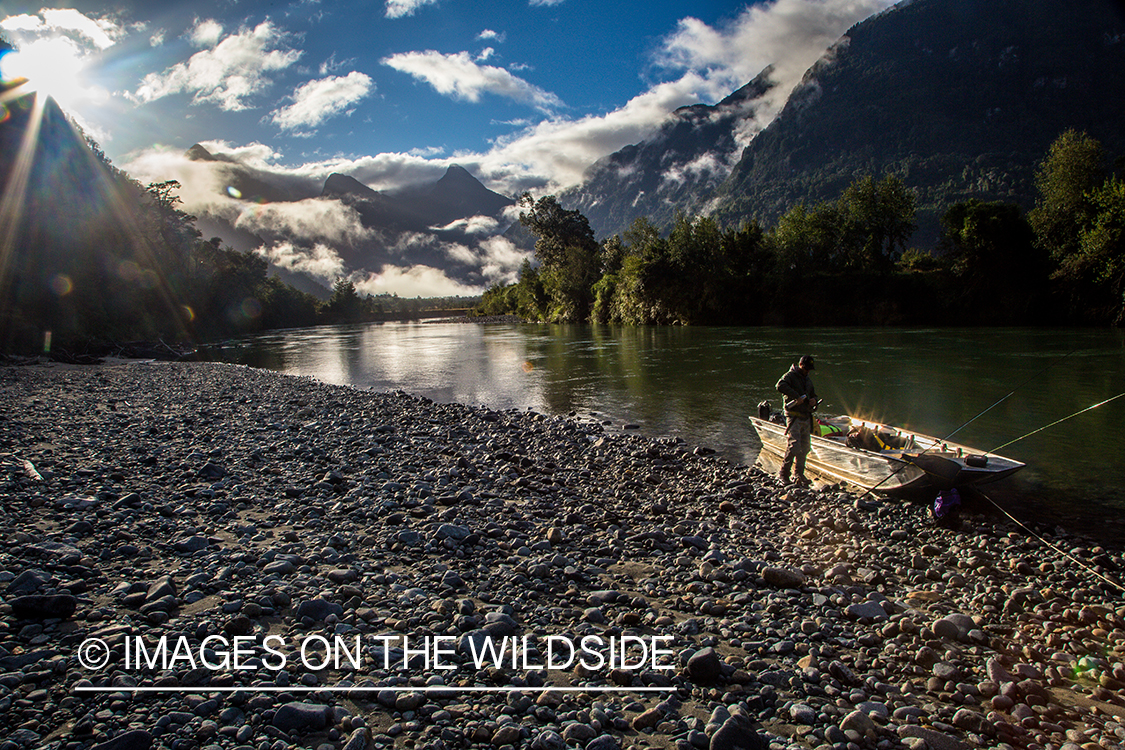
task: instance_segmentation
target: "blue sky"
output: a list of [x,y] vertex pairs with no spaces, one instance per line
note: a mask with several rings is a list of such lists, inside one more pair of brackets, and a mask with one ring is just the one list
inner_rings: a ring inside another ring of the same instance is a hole
[[808,67],[854,23],[891,5],[889,0],[774,0],[750,4],[718,0],[688,3],[665,0],[498,0],[483,3],[460,0],[227,0],[183,3],[118,1],[41,4],[0,0],[0,29],[21,51],[0,61],[2,76],[24,75],[54,96],[115,162],[142,182],[179,179],[187,209],[200,213],[215,212],[214,179],[182,156],[193,142],[278,175],[321,182],[332,172],[344,172],[379,190],[437,178],[454,162],[466,167],[491,188],[505,194],[557,192],[580,181],[583,170],[600,157],[648,137],[677,106],[716,102],[773,64],[776,98],[757,127],[764,126]]

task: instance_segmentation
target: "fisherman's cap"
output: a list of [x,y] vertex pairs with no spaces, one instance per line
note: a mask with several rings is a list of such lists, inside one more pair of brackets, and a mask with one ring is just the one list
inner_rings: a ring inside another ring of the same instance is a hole
[[810,370],[814,370],[815,366],[813,358],[811,355],[805,355],[800,358],[799,362],[799,366],[806,366]]

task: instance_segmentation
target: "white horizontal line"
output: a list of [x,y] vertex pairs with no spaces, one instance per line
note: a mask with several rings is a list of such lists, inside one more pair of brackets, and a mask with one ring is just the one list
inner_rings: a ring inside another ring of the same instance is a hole
[[303,693],[334,692],[364,692],[375,693],[387,691],[398,693],[419,692],[455,692],[498,693],[521,692],[534,693],[557,692],[670,692],[678,689],[674,687],[555,686],[527,687],[502,686],[498,687],[472,686],[467,687],[441,686],[410,687],[406,686],[385,687],[375,686],[325,686],[315,687],[299,686],[289,687],[267,686],[218,687],[200,686],[196,687],[178,686],[161,687],[155,686],[122,686],[118,687],[76,686],[73,691],[91,693],[130,692],[205,693],[222,692],[280,692]]

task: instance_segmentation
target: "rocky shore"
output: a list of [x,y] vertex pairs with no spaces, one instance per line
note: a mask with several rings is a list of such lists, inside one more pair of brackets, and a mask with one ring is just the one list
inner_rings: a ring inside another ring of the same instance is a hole
[[[368,393],[241,367],[213,364],[123,363],[94,366],[0,367],[0,481],[5,543],[0,550],[0,750],[114,750],[448,748],[530,750],[866,748],[1116,748],[1125,744],[1125,609],[1122,551],[1060,532],[1046,542],[1005,521],[970,514],[957,532],[931,526],[923,508],[894,500],[782,487],[769,477],[673,441],[604,433],[595,421],[436,403],[401,393]],[[630,643],[625,663],[580,659],[546,670],[553,645]],[[482,647],[519,643],[519,659],[481,660]]]

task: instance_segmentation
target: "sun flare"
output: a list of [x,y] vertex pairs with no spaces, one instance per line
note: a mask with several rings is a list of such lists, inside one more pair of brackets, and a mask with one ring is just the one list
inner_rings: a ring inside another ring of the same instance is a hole
[[73,43],[64,38],[40,40],[20,49],[8,53],[0,57],[0,79],[6,82],[27,79],[26,89],[40,92],[54,98],[65,109],[71,109],[91,96],[92,89],[85,77],[85,64],[80,52]]

